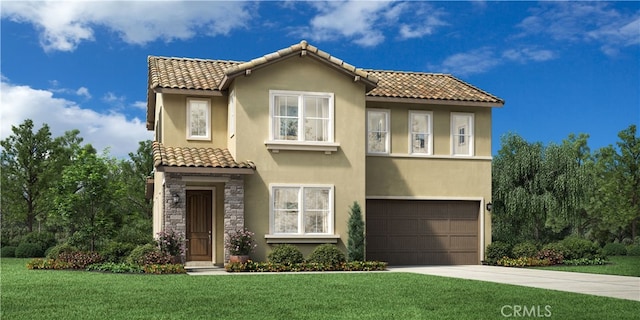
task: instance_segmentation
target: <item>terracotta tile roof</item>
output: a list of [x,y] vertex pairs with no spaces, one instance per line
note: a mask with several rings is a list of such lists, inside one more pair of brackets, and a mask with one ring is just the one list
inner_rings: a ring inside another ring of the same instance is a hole
[[256,169],[255,164],[250,161],[241,162],[239,163],[235,161],[228,150],[229,149],[211,148],[181,147],[173,147],[165,146],[158,142],[153,142],[153,158],[155,167],[161,166],[182,167],[227,168],[239,168]]
[[485,102],[500,105],[504,104],[503,100],[480,89],[458,79],[448,74],[420,73],[421,72],[406,72],[379,70],[364,70],[374,75],[379,79],[378,86],[367,93],[367,96],[376,97],[406,98],[440,100],[479,102]]
[[147,127],[153,131],[155,99],[154,90],[169,89],[182,89],[212,91],[220,91],[225,89],[233,78],[251,70],[258,68],[288,57],[302,54],[313,57],[341,71],[358,78],[365,83],[368,91],[366,96],[380,98],[419,99],[482,103],[499,106],[504,105],[504,100],[458,79],[451,75],[414,72],[408,72],[377,70],[369,70],[357,68],[303,41],[302,42],[248,62],[150,56],[148,58],[149,73],[148,78]]

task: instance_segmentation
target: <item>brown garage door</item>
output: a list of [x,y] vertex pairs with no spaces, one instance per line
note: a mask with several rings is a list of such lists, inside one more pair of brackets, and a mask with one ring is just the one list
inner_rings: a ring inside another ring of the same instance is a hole
[[387,261],[390,265],[448,265],[479,264],[479,226],[478,222],[479,202],[475,201],[392,200],[367,200],[366,207],[366,255],[367,260]]

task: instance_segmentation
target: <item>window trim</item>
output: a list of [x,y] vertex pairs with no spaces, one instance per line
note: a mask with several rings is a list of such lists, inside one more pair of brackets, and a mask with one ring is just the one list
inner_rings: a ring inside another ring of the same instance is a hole
[[[187,98],[186,119],[186,140],[198,140],[211,141],[211,103],[210,99],[194,98]],[[206,136],[197,136],[191,135],[191,115],[192,101],[205,102],[207,106],[206,111]]]
[[[366,145],[366,153],[374,155],[387,155],[391,153],[391,126],[390,128],[391,120],[391,114],[390,109],[366,108],[366,137],[365,141]],[[385,151],[381,152],[374,152],[370,151],[369,144],[369,112],[381,112],[386,114],[386,126],[387,130],[386,132]]]
[[[421,156],[429,155],[433,155],[433,111],[415,110],[409,110],[408,121],[408,138],[409,142],[408,145],[408,153],[411,155],[423,155]],[[413,135],[414,133],[412,129],[412,116],[416,114],[428,116],[427,126],[427,130],[426,134],[428,134],[427,145],[426,152],[413,152]]]
[[[332,144],[334,143],[335,117],[334,110],[335,106],[334,93],[326,92],[296,91],[280,90],[269,90],[269,106],[270,110],[269,129],[269,143],[282,144],[302,144],[315,145]],[[300,129],[304,129],[304,121],[305,117],[304,110],[304,97],[321,97],[328,98],[329,118],[329,125],[327,129],[327,141],[308,141],[304,140],[304,135],[300,133]],[[275,139],[275,105],[275,96],[297,96],[298,100],[298,140],[289,140]]]
[[[322,184],[269,184],[269,234],[264,236],[267,238],[274,238],[283,239],[287,238],[294,239],[307,239],[319,238],[324,239],[329,237],[333,239],[335,230],[334,226],[335,216],[335,196],[334,185]],[[304,233],[304,217],[303,213],[304,205],[304,188],[321,188],[329,190],[329,211],[327,225],[328,225],[328,229],[326,233]],[[299,205],[298,224],[298,233],[279,233],[275,232],[274,192],[276,188],[299,188],[300,191],[298,200]]]
[[[451,156],[456,157],[473,157],[475,154],[475,117],[474,113],[470,113],[452,112],[450,122],[450,152]],[[455,127],[455,117],[462,117],[468,117],[469,121],[469,133],[462,136],[458,133],[460,128]],[[467,142],[465,138],[461,143],[468,143],[469,153],[465,154],[457,154],[455,151],[456,145],[460,143],[460,137],[466,137],[467,135],[469,138]]]

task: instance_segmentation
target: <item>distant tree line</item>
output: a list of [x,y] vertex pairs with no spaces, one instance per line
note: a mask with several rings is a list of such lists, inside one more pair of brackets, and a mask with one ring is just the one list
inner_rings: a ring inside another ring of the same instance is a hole
[[36,129],[32,120],[25,120],[22,124],[12,127],[12,134],[0,142],[1,197],[0,210],[2,225],[0,241],[1,246],[16,246],[25,241],[41,244],[43,250],[56,244],[65,243],[84,250],[96,251],[117,244],[139,245],[152,241],[152,203],[145,198],[145,181],[153,169],[151,141],[140,141],[136,153],[129,153],[129,159],[117,159],[110,157],[107,150],[99,154],[90,144],[84,144],[78,130],[69,131],[58,137],[53,137],[47,123]]
[[591,153],[587,143],[587,134],[571,135],[559,144],[551,143],[546,146],[539,142],[529,143],[517,134],[508,134],[501,138],[501,148],[493,162],[492,183],[494,208],[492,212],[493,239],[511,244],[527,241],[546,243],[562,239],[570,235],[582,237],[602,244],[617,241],[632,241],[638,237],[638,223],[640,219],[640,140],[635,124],[619,132],[616,146],[610,145]]

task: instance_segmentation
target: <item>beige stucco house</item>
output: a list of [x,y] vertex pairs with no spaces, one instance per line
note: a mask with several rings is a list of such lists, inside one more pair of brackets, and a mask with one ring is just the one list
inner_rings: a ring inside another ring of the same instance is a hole
[[292,46],[247,62],[149,56],[147,128],[155,132],[154,153],[155,171],[152,183],[154,206],[154,233],[169,229],[185,233],[188,240],[187,261],[221,265],[229,259],[223,244],[229,233],[244,227],[255,233],[258,246],[252,256],[253,260],[264,260],[275,244],[292,242],[307,254],[319,243],[334,243],[345,250],[349,207],[355,201],[361,204],[366,224],[366,259],[388,261],[391,265],[414,264],[478,264],[483,259],[484,249],[491,241],[490,214],[486,208],[491,199],[491,108],[503,106],[503,100],[449,75],[359,69],[303,41]]

